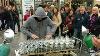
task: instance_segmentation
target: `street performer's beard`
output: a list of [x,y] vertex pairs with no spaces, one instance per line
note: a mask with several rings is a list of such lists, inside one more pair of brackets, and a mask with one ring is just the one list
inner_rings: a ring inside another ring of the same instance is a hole
[[40,22],[46,19],[46,17],[42,18],[34,17],[37,22]]

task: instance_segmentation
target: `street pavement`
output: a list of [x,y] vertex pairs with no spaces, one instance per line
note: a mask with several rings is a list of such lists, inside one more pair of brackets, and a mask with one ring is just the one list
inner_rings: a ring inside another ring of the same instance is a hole
[[[24,37],[26,36],[23,36],[23,34],[19,32],[20,33],[15,34],[15,37],[10,45],[10,47],[11,51],[9,56],[15,56],[15,51],[18,47],[18,43],[26,40],[25,39]],[[4,31],[0,31],[0,45],[3,41],[3,34],[5,30]]]

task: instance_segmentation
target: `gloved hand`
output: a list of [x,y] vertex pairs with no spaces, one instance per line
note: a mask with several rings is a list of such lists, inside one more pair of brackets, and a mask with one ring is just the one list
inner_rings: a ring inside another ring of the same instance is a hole
[[35,39],[39,38],[37,35],[33,34],[32,33],[32,38]]

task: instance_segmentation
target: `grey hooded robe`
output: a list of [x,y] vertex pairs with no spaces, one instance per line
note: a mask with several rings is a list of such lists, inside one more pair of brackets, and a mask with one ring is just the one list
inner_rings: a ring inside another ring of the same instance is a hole
[[27,36],[31,37],[33,33],[34,34],[36,35],[40,38],[44,38],[48,33],[54,33],[56,29],[56,28],[52,21],[49,17],[47,17],[43,8],[42,7],[38,7],[36,11],[35,10],[35,15],[31,16],[23,26],[22,25],[21,32],[23,33]]

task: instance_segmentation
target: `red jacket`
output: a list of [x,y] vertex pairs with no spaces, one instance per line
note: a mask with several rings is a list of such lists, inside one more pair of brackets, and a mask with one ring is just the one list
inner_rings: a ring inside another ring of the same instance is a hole
[[75,16],[67,16],[66,19],[65,24],[68,28],[69,31],[73,29],[74,17]]
[[28,13],[24,15],[24,21],[26,21],[30,16],[30,14]]

